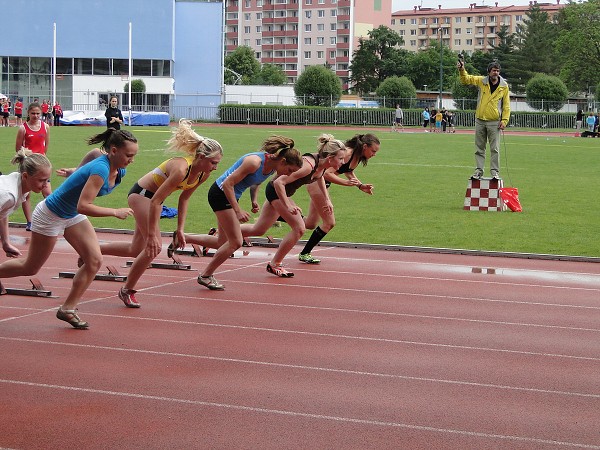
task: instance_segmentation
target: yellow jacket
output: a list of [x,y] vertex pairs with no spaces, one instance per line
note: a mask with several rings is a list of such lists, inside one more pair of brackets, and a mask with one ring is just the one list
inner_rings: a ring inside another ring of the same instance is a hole
[[464,68],[459,70],[461,84],[476,85],[479,90],[476,113],[476,118],[487,121],[502,121],[505,127],[507,125],[510,117],[510,101],[509,88],[505,79],[501,77],[499,85],[493,93],[491,93],[488,76],[477,76],[469,75]]

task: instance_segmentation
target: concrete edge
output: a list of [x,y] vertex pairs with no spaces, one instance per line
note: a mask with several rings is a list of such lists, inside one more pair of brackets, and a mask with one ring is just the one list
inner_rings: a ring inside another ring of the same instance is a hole
[[[566,261],[600,263],[600,257],[596,257],[565,255],[510,252],[462,249],[427,247],[380,244],[322,241],[319,246],[329,246],[345,248],[365,249],[385,251],[398,251],[409,252],[432,253],[466,255],[513,258]],[[256,237],[252,239],[252,244],[261,247],[276,247],[281,239],[273,239],[273,242],[269,238],[261,237]],[[96,232],[119,234],[133,234],[133,230],[125,229],[103,228],[95,228]],[[25,228],[25,224],[10,222],[9,226],[16,228]],[[173,232],[161,232],[162,236],[166,237],[170,237]],[[301,240],[302,244],[307,240]]]

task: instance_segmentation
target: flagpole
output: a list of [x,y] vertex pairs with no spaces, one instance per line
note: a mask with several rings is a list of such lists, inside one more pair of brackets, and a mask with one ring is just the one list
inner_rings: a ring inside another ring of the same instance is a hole
[[132,121],[132,65],[132,24],[133,23],[129,22],[129,82],[128,86],[129,86],[128,100],[129,106],[129,124],[131,127]]
[[57,44],[57,40],[56,23],[53,23],[53,54],[51,74],[52,80],[52,105],[49,105],[51,109],[56,103],[56,72]]

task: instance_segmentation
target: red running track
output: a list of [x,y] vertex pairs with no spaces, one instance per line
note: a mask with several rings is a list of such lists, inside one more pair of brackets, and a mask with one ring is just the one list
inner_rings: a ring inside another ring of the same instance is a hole
[[[296,277],[282,280],[264,271],[272,249],[254,246],[222,266],[217,278],[227,286],[224,292],[212,292],[196,284],[197,271],[205,264],[204,258],[181,257],[193,271],[149,269],[139,284],[141,309],[127,309],[115,295],[121,283],[95,280],[80,305],[80,315],[91,324],[89,331],[75,330],[54,317],[61,298],[0,296],[0,448],[31,449],[179,448],[262,449],[509,449],[600,448],[600,264],[318,247],[315,252],[323,260],[320,266],[308,266],[288,258]],[[52,278],[76,267],[76,254],[63,241],[38,276],[46,288],[64,299],[72,280]],[[8,287],[29,287],[26,277],[3,281]],[[122,268],[126,260],[106,256],[105,262]],[[102,240],[124,239],[128,236],[100,234]],[[25,239],[19,239],[19,248],[27,249]]]

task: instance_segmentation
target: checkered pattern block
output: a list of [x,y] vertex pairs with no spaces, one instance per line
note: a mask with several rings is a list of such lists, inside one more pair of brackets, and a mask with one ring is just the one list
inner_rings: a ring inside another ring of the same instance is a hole
[[506,208],[500,196],[500,188],[504,187],[502,179],[482,178],[478,180],[469,179],[465,197],[464,210],[477,211],[502,211]]

